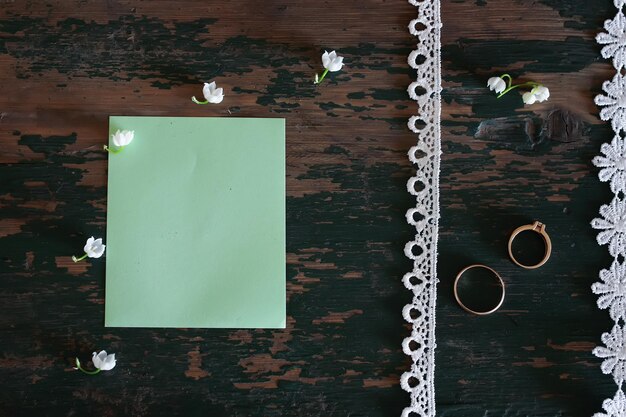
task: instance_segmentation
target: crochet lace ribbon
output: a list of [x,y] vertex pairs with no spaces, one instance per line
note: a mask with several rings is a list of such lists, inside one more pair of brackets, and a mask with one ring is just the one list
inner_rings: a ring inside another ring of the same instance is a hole
[[604,374],[611,374],[617,386],[617,391],[614,397],[604,401],[602,405],[604,412],[594,414],[594,417],[626,417],[626,397],[622,388],[626,375],[626,230],[626,73],[626,18],[623,11],[626,0],[613,0],[618,12],[614,19],[605,21],[604,27],[606,31],[597,35],[597,42],[603,46],[602,56],[607,59],[611,58],[617,74],[611,80],[604,82],[602,88],[605,94],[598,95],[595,99],[596,104],[601,107],[600,116],[603,121],[610,121],[614,134],[612,141],[601,146],[601,155],[594,158],[593,164],[599,168],[599,177],[602,182],[608,182],[614,195],[612,201],[600,208],[600,217],[592,221],[592,227],[600,231],[596,239],[600,245],[607,245],[610,254],[615,258],[609,268],[601,271],[599,275],[600,280],[592,285],[592,291],[599,296],[597,304],[600,309],[607,309],[614,323],[612,330],[603,334],[601,339],[604,346],[598,346],[593,351],[594,356],[604,359],[600,368]]
[[411,335],[403,340],[402,347],[404,352],[412,358],[411,369],[403,374],[400,379],[401,387],[410,394],[410,405],[403,410],[402,417],[435,417],[434,369],[435,365],[435,317],[437,273],[437,250],[439,211],[439,175],[441,148],[440,139],[441,87],[441,21],[439,0],[409,0],[417,9],[418,17],[409,23],[409,32],[417,38],[417,48],[408,56],[408,63],[416,72],[416,80],[408,88],[409,96],[417,102],[418,112],[408,120],[408,127],[417,134],[417,143],[408,152],[409,159],[416,168],[416,175],[408,180],[407,189],[416,199],[416,206],[406,212],[406,221],[416,229],[415,239],[406,244],[404,252],[413,262],[413,270],[403,277],[404,284],[412,293],[412,302],[405,306],[402,313],[405,320],[412,324]]

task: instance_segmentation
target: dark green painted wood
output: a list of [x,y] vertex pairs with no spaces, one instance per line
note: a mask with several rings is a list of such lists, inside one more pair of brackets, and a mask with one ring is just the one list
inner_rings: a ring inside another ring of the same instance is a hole
[[[228,2],[163,1],[110,3],[59,0],[39,3],[7,0],[0,9],[0,249],[0,416],[397,416],[408,401],[397,380],[408,365],[399,345],[409,330],[399,312],[410,299],[399,278],[412,267],[401,251],[412,235],[403,215],[413,203],[404,186],[412,171],[405,154],[416,138],[405,127],[414,105],[403,92],[413,77],[405,62],[414,41],[405,28],[416,12],[409,3],[380,0],[325,2],[235,0]],[[436,371],[438,414],[442,416],[590,416],[615,389],[590,352],[610,325],[607,313],[597,310],[590,287],[600,269],[611,263],[606,250],[597,246],[589,222],[610,196],[607,186],[598,182],[590,160],[612,133],[598,118],[592,99],[612,73],[593,39],[603,20],[615,14],[611,1],[553,0],[444,0],[444,78],[442,204]],[[104,329],[104,263],[98,260],[74,266],[69,258],[89,235],[103,235],[106,228],[106,155],[101,152],[109,114],[246,117],[286,116],[288,143],[288,328],[283,331],[250,330]],[[450,284],[457,271],[470,262],[488,263],[502,273],[509,293],[501,312],[481,319],[465,314],[453,301]],[[535,218],[547,224],[555,246],[552,261],[542,269],[530,272],[516,268],[506,259],[506,241],[512,229]],[[549,103],[525,109],[515,93],[498,101],[484,86],[488,77],[503,71],[545,82],[553,92]],[[86,361],[97,348],[116,352],[120,363],[113,371],[90,378],[71,370],[74,355]],[[346,56],[346,69],[316,89],[310,82],[324,48],[336,48]],[[200,94],[200,82],[215,78],[227,91],[221,106],[193,106],[188,97]]]

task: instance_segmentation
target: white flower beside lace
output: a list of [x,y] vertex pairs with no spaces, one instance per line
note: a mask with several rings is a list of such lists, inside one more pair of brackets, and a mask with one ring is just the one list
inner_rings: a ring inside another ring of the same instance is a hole
[[613,20],[607,20],[605,23],[605,28],[608,33],[601,33],[597,35],[596,39],[599,44],[605,45],[601,52],[603,57],[607,59],[612,58],[614,67],[620,72],[626,62],[626,46],[624,41],[624,37],[626,32],[626,18],[623,13],[619,12]]
[[602,182],[610,182],[611,189],[613,193],[626,192],[626,141],[620,135],[616,135],[610,144],[602,144],[601,149],[602,156],[598,156],[593,159],[593,164],[601,169],[599,173],[599,177]]
[[626,415],[626,397],[623,391],[619,389],[613,399],[607,399],[603,402],[602,406],[606,413],[595,413],[592,417],[622,417]]
[[613,328],[610,333],[604,333],[601,338],[606,347],[599,346],[593,350],[593,354],[598,357],[604,359],[600,368],[604,374],[612,374],[616,383],[621,386],[622,382],[626,379],[626,348],[625,344],[626,340],[625,334],[626,328],[622,328],[620,325],[616,324]]
[[592,285],[592,291],[600,296],[597,303],[600,309],[609,309],[610,316],[616,322],[620,320],[626,320],[626,265],[615,260],[609,269],[605,269],[600,272],[600,276],[601,282],[597,282]]
[[620,256],[626,256],[626,202],[616,196],[609,205],[603,205],[600,209],[600,215],[604,218],[597,218],[592,221],[592,227],[601,231],[597,237],[597,242],[601,245],[609,244],[609,253],[614,257]]
[[626,79],[618,72],[611,81],[605,81],[602,87],[607,95],[598,95],[595,99],[595,103],[599,106],[605,107],[600,112],[600,116],[602,120],[606,121],[610,120],[614,131],[618,133],[626,128]]

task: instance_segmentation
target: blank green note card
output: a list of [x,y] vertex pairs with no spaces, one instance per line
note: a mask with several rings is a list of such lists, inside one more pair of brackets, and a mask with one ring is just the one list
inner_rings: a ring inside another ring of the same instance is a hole
[[233,328],[284,328],[286,315],[285,278],[285,119],[154,117],[116,117],[110,117],[110,135],[119,130],[134,130],[134,140],[119,153],[109,154],[108,179],[105,327]]

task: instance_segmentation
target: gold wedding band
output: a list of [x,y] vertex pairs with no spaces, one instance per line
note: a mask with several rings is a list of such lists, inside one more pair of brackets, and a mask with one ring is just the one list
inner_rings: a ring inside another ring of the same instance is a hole
[[[546,225],[536,220],[533,224],[525,225],[517,228],[511,235],[508,244],[508,250],[511,260],[517,265],[526,269],[535,269],[544,265],[550,257],[552,249],[552,246],[550,238],[546,231]],[[512,250],[512,245],[514,240],[520,233],[525,231],[533,231],[541,235],[545,244],[545,253],[543,258],[537,265],[525,265],[520,263],[514,256]]]
[[[505,295],[505,287],[504,282],[498,273],[493,269],[485,265],[479,264],[475,264],[467,267],[460,271],[456,277],[453,288],[455,298],[460,307],[466,311],[473,314],[478,315],[488,315],[496,311],[500,308],[504,301]],[[497,279],[502,289],[502,293],[500,299],[495,307],[487,311],[476,311],[469,308],[462,302],[459,296],[458,291],[458,284],[460,280],[464,273],[473,268],[482,268],[487,270],[491,272]]]

